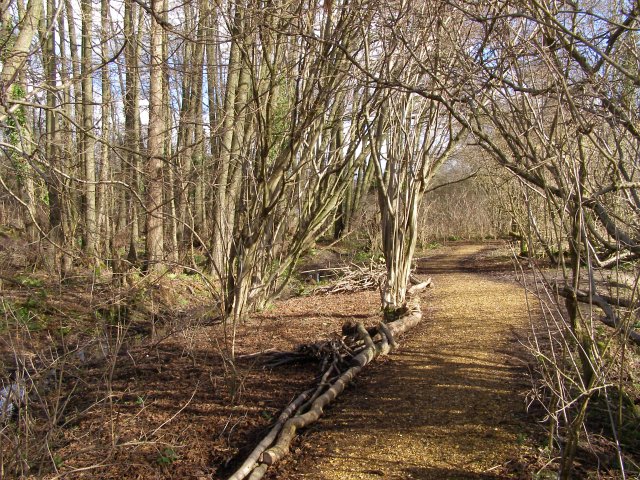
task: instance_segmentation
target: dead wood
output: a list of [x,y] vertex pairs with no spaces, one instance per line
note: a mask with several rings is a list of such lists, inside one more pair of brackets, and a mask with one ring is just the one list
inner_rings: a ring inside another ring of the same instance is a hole
[[390,346],[391,350],[392,350],[396,349],[398,345],[397,344],[395,339],[392,333],[389,328],[384,322],[380,322],[379,325],[379,329],[381,330]]
[[376,357],[377,353],[375,344],[362,324],[358,324],[358,332],[367,346],[363,351],[353,358],[354,365],[344,372],[340,376],[329,388],[313,402],[308,411],[291,419],[284,425],[276,443],[273,447],[263,453],[261,461],[268,465],[272,465],[286,455],[297,430],[317,421],[322,414],[325,407],[333,401],[346,387],[361,370],[367,364]]
[[368,266],[363,266],[352,264],[345,267],[334,269],[324,269],[324,271],[330,270],[331,276],[339,279],[329,285],[315,287],[310,294],[316,295],[321,294],[333,294],[377,289],[386,275],[386,268],[384,263],[379,263],[371,262]]
[[[418,277],[419,276],[414,273],[410,273],[409,280],[409,284],[414,285],[416,285],[422,283],[422,279]],[[428,279],[431,280],[431,278]]]
[[252,472],[250,478],[249,476],[249,480],[259,480],[263,478],[266,473],[268,466],[267,464],[262,463],[257,466]]
[[[327,276],[338,279],[329,285],[317,286],[311,292],[312,295],[327,294],[333,294],[378,289],[383,282],[387,274],[385,263],[377,263],[372,261],[369,265],[363,266],[352,264],[345,267],[320,269],[312,271],[306,271],[301,273],[323,272]],[[410,283],[414,285],[408,290],[409,295],[413,295],[433,285],[430,277],[425,282],[414,274],[410,274]]]
[[342,339],[334,338],[334,339],[317,342],[310,344],[305,344],[298,346],[294,351],[281,351],[272,349],[260,352],[239,356],[238,359],[243,360],[254,360],[256,364],[268,368],[275,368],[286,364],[311,362],[316,363],[321,362],[330,357],[336,352],[344,350],[345,353],[350,353],[351,349],[346,345]]
[[272,354],[277,351],[276,350],[272,348],[270,349],[264,350],[262,351],[249,354],[239,355],[235,358],[242,360],[248,359],[261,358],[265,356],[265,355]]
[[386,324],[393,338],[397,338],[397,336],[403,334],[416,326],[421,322],[422,318],[421,309],[417,306],[412,306],[408,314],[395,321]]
[[309,389],[301,394],[285,408],[278,418],[275,424],[268,433],[249,455],[243,464],[228,480],[240,480],[245,478],[254,468],[261,454],[272,444],[282,427],[289,418],[309,397],[313,393],[313,389]]
[[[326,392],[315,400],[309,411],[291,419],[286,423],[281,432],[275,445],[263,453],[261,460],[268,465],[272,465],[283,457],[289,452],[289,448],[297,430],[310,424],[318,420],[327,405],[333,401],[346,387],[349,382],[359,373],[362,368],[360,365],[355,365],[342,374]],[[362,360],[366,362],[369,355],[363,355]],[[372,353],[369,358],[374,358]]]
[[640,346],[640,333],[624,323],[615,312],[613,307],[606,297],[590,291],[581,289],[576,290],[569,286],[565,285],[556,289],[558,294],[566,298],[574,296],[578,302],[596,305],[604,312],[605,316],[599,319],[601,322],[610,327],[620,330],[628,339]]
[[[361,322],[348,328],[349,332],[341,343],[333,341],[324,343],[325,359],[323,365],[330,364],[321,377],[315,391],[309,390],[303,393],[283,411],[278,420],[267,436],[260,442],[240,468],[228,480],[243,480],[250,474],[249,480],[260,480],[265,474],[268,467],[283,458],[288,452],[297,431],[317,421],[323,413],[325,407],[335,400],[366,365],[381,355],[385,355],[396,347],[396,337],[414,327],[421,321],[421,313],[418,306],[411,308],[408,314],[389,324],[380,323],[377,327],[366,328]],[[341,372],[340,365],[348,362],[348,366]]]
[[430,276],[427,280],[414,285],[407,290],[407,294],[410,296],[414,295],[432,286],[432,280]]
[[[348,321],[343,324],[341,331],[343,336],[347,337],[349,336],[353,336],[357,334],[358,322],[352,321]],[[378,332],[378,327],[367,327],[367,331],[371,337],[375,337]]]

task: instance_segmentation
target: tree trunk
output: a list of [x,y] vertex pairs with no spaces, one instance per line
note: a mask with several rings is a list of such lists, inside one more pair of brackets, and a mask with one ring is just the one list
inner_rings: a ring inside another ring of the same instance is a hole
[[59,160],[61,156],[58,141],[57,117],[55,113],[56,97],[54,93],[56,86],[57,55],[55,49],[55,39],[56,31],[55,14],[56,8],[54,0],[47,0],[47,21],[43,23],[47,31],[41,35],[46,39],[46,44],[43,50],[43,63],[48,84],[47,93],[46,131],[45,158],[51,168],[47,169],[45,177],[49,202],[49,224],[48,237],[52,244],[53,254],[49,256],[53,268],[59,272],[61,264],[58,251],[60,247],[64,248],[64,237],[62,229],[62,209],[61,198],[62,186],[56,170],[61,168]]
[[19,12],[20,18],[19,29],[12,46],[5,51],[3,55],[2,67],[0,71],[0,121],[9,124],[12,129],[10,143],[17,149],[12,156],[18,174],[20,187],[20,195],[24,208],[24,221],[28,242],[36,242],[39,237],[36,221],[36,200],[35,183],[31,169],[25,159],[30,155],[32,148],[31,130],[26,120],[28,114],[20,107],[13,115],[9,113],[8,107],[12,106],[12,100],[22,100],[26,94],[26,88],[23,82],[18,81],[26,64],[31,48],[32,41],[36,33],[43,9],[42,0],[30,0],[24,12]]
[[161,0],[152,0],[151,5],[152,14],[150,20],[151,25],[150,34],[150,77],[149,100],[149,122],[145,173],[146,177],[146,196],[145,200],[146,216],[146,258],[148,271],[157,271],[163,269],[163,217],[162,213],[163,205],[163,150],[164,140],[162,131],[165,123],[163,117],[163,31],[156,17],[160,15]]
[[[99,182],[97,190],[97,229],[100,245],[99,252],[109,252],[109,238],[111,238],[111,224],[109,212],[109,204],[112,198],[112,188],[108,185],[111,175],[110,146],[111,124],[111,84],[108,64],[102,67],[101,78],[101,93],[102,97],[101,110],[101,126],[102,132],[100,149],[101,155],[99,169]],[[101,57],[103,62],[107,61],[109,55],[108,46],[109,37],[108,33],[109,27],[109,0],[101,0]]]
[[222,114],[223,116],[217,179],[217,188],[215,198],[213,225],[212,225],[214,236],[212,250],[214,267],[221,275],[224,271],[225,265],[230,249],[230,237],[233,226],[228,216],[234,208],[233,203],[229,201],[228,186],[232,170],[231,161],[231,154],[233,145],[234,127],[237,123],[236,118],[236,98],[242,65],[241,53],[239,43],[242,30],[243,13],[238,3],[235,13],[227,73],[226,90]]
[[92,73],[93,65],[92,58],[93,12],[91,0],[81,0],[82,18],[82,57],[81,64],[82,86],[82,107],[83,111],[82,126],[82,154],[84,165],[85,195],[84,202],[84,217],[85,223],[84,228],[85,232],[84,243],[85,253],[90,257],[96,258],[97,252],[96,207],[96,173],[94,127],[93,82]]
[[139,203],[137,195],[141,192],[140,172],[142,167],[141,150],[140,94],[139,77],[139,56],[140,48],[139,37],[140,33],[139,28],[142,16],[133,0],[125,0],[124,29],[126,44],[124,52],[126,61],[124,110],[125,124],[126,167],[124,172],[129,174],[125,177],[131,186],[131,191],[125,191],[126,215],[129,226],[128,253],[127,257],[131,263],[135,263],[137,259],[137,244],[140,237],[139,230]]

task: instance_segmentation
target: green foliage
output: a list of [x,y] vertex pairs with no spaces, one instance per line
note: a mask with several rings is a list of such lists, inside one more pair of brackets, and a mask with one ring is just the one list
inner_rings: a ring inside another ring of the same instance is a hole
[[207,256],[203,254],[197,253],[195,253],[193,257],[195,264],[202,267],[206,265],[208,260]]
[[44,321],[28,306],[20,306],[12,312],[17,323],[25,327],[31,332],[36,332],[42,330],[45,326]]
[[276,306],[276,304],[272,302],[268,302],[263,306],[264,307],[260,310],[266,312],[275,310]]
[[25,309],[26,308],[32,310],[38,309],[40,306],[40,301],[37,297],[31,296],[29,296],[25,301],[23,305]]
[[272,112],[269,120],[270,132],[268,156],[270,161],[275,160],[280,153],[282,148],[282,143],[290,129],[290,125],[291,97],[286,88],[281,88],[280,93],[277,98],[275,107]]
[[543,469],[535,473],[534,472],[533,479],[536,480],[556,480],[558,475],[556,471]]
[[296,296],[304,296],[308,295],[311,291],[311,287],[301,279],[296,277],[291,280],[290,284],[291,292]]
[[17,36],[16,34],[15,23],[11,16],[7,16],[8,21],[4,22],[4,25],[0,25],[0,43],[3,47],[0,51],[0,61],[5,62],[8,57],[11,53]]
[[130,312],[128,307],[124,305],[116,304],[105,308],[100,308],[95,311],[95,316],[104,320],[107,324],[115,326],[116,325],[121,325],[125,323],[129,320],[129,316]]
[[360,250],[355,253],[353,258],[354,262],[365,262],[371,260],[373,257],[373,253],[369,251]]
[[[4,126],[4,130],[10,144],[16,148],[20,149],[23,142],[23,138],[27,123],[26,113],[24,107],[20,106],[14,110],[10,116],[6,120]],[[11,157],[14,168],[18,178],[24,178],[28,171],[28,164],[17,151],[11,151]],[[13,84],[11,90],[11,99],[18,100],[24,99],[26,93],[22,85],[17,84]]]
[[178,455],[173,448],[167,447],[162,450],[156,460],[159,465],[164,466],[169,466],[179,459]]
[[21,276],[23,277],[18,277],[17,279],[20,283],[22,285],[29,288],[39,288],[43,287],[44,284],[42,280],[26,276]]
[[398,307],[386,307],[382,309],[384,318],[386,322],[391,322],[396,320],[406,314],[408,310],[406,306]]
[[[12,85],[11,92],[11,98],[16,100],[20,99],[24,99],[26,95],[26,91],[23,85],[17,83]],[[24,116],[23,119],[24,121]]]
[[30,295],[27,299],[22,302],[18,303],[7,300],[3,300],[0,304],[0,315],[4,316],[4,321],[0,325],[0,332],[12,327],[20,327],[25,328],[31,332],[36,332],[42,330],[47,327],[47,321],[42,312],[42,301],[46,296],[45,292],[41,291],[34,295]]
[[57,469],[63,466],[64,464],[64,459],[58,454],[54,454],[53,457],[53,461]]
[[63,337],[69,334],[72,330],[71,326],[63,325],[61,327],[60,325],[58,332],[59,330],[60,335]]
[[634,272],[636,267],[637,263],[633,262],[625,262],[623,261],[619,263],[617,267],[620,271],[625,272]]

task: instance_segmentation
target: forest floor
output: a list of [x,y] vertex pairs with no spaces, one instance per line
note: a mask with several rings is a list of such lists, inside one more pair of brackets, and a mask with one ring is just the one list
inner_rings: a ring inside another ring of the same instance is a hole
[[[52,478],[185,479],[226,478],[260,439],[286,404],[315,381],[317,366],[307,363],[266,370],[257,364],[253,355],[271,349],[289,351],[300,345],[337,336],[343,322],[354,319],[373,326],[379,321],[379,294],[375,290],[350,294],[295,296],[278,302],[238,327],[235,366],[224,360],[229,332],[211,315],[206,293],[183,276],[172,275],[159,282],[126,292],[102,282],[69,281],[56,296],[48,280],[33,275],[3,285],[4,324],[0,346],[0,365],[7,379],[14,358],[27,358],[34,383],[29,409],[22,410],[17,421],[0,428],[2,477]],[[525,396],[531,387],[526,346],[529,318],[523,289],[515,281],[509,250],[501,243],[456,244],[433,251],[419,261],[418,275],[433,276],[435,287],[422,294],[423,323],[400,340],[400,349],[368,367],[315,425],[303,432],[293,446],[293,454],[271,471],[268,478],[366,479],[451,478],[531,478],[539,468],[537,416],[526,414]],[[136,301],[152,291],[155,305]],[[180,305],[179,312],[163,306],[163,297],[167,305]],[[175,291],[189,292],[176,299]]]

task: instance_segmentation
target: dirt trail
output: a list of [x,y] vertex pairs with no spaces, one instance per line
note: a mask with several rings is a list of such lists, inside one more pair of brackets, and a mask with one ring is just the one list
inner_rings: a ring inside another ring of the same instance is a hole
[[528,317],[523,290],[516,284],[488,271],[482,260],[489,258],[496,248],[483,245],[459,245],[444,254],[421,261],[419,274],[433,276],[435,288],[422,297],[424,320],[422,325],[401,342],[401,348],[385,361],[376,364],[356,382],[356,387],[347,392],[315,427],[302,438],[302,450],[270,478],[341,479],[470,479],[519,478],[519,464],[525,453],[530,421],[526,419],[524,398],[529,382],[522,358],[526,358],[526,350],[516,337],[527,334]]

